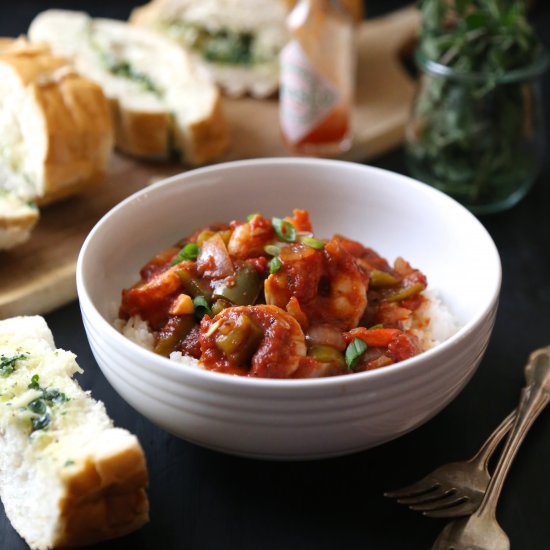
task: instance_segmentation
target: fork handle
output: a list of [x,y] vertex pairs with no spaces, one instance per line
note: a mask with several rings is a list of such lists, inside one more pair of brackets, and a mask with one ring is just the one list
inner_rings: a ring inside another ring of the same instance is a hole
[[525,369],[527,381],[527,385],[522,390],[515,421],[507,441],[481,503],[475,515],[491,514],[495,518],[497,503],[507,474],[514,458],[529,429],[535,420],[550,400],[550,346],[533,352],[530,357]]
[[480,470],[486,470],[490,459],[503,438],[510,430],[515,420],[517,411],[516,409],[507,416],[491,434],[476,453],[470,460],[470,462],[476,464]]

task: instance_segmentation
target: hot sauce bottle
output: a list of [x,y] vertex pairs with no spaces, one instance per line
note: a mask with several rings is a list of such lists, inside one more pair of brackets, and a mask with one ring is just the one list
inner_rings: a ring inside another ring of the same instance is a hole
[[281,53],[280,59],[281,73],[279,118],[283,141],[293,153],[315,156],[335,156],[350,148],[352,139],[351,122],[351,111],[353,100],[355,61],[354,24],[351,15],[335,0],[299,0],[288,16],[288,26],[291,38]]

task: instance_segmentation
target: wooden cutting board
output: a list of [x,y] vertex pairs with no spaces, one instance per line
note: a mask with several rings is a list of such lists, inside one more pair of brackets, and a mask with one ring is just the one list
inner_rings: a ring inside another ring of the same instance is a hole
[[[178,164],[157,164],[141,162],[114,153],[110,163],[106,180],[99,189],[43,209],[40,221],[29,242],[11,251],[0,252],[0,318],[26,314],[44,314],[76,298],[75,270],[78,253],[85,238],[96,222],[112,207],[124,198],[154,181],[189,168]],[[358,68],[356,94],[353,116],[354,142],[352,149],[340,158],[355,161],[365,161],[400,144],[416,85],[403,68],[401,60],[403,53],[413,42],[419,25],[419,12],[412,7],[397,11],[387,16],[365,21],[358,27]],[[262,100],[244,99],[225,99],[225,111],[232,133],[232,147],[221,161],[251,158],[285,156],[289,155],[280,140],[278,128],[278,104],[276,99]]]

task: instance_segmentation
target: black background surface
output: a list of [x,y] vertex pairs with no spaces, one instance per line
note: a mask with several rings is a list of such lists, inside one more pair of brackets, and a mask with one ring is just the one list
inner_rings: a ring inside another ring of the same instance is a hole
[[[85,371],[79,382],[97,398],[103,400],[115,423],[137,434],[145,450],[150,472],[151,522],[138,532],[125,538],[96,546],[102,549],[129,547],[137,549],[301,549],[428,549],[446,521],[425,518],[381,496],[384,491],[412,482],[442,463],[471,456],[494,427],[516,404],[523,381],[523,366],[530,351],[550,343],[550,167],[547,155],[543,172],[529,195],[509,212],[479,218],[496,242],[503,263],[503,283],[499,311],[489,348],[475,376],[459,396],[435,418],[413,432],[383,446],[343,458],[306,462],[284,463],[249,460],[209,451],[175,438],[157,428],[126,405],[111,388],[96,365],[84,333],[77,301],[46,316],[58,346],[74,351]],[[499,521],[510,537],[513,548],[520,550],[544,550],[550,548],[550,415],[547,411],[538,419],[514,462],[497,511]],[[136,2],[121,0],[22,1],[12,2],[0,2],[0,36],[14,36],[25,32],[34,15],[49,7],[83,9],[97,16],[126,18]],[[10,526],[0,506],[0,550],[19,550],[27,547]],[[533,13],[534,23],[546,46],[550,48],[550,8],[539,1]],[[377,166],[405,173],[403,153],[401,148],[371,162]],[[406,2],[374,0],[368,3],[368,17],[379,15],[400,6]],[[550,129],[550,80],[547,74],[542,83],[547,113],[546,126]],[[476,269],[465,264],[464,270]]]

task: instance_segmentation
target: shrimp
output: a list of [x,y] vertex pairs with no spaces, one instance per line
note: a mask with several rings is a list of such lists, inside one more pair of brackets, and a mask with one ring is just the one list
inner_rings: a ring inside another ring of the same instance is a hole
[[367,277],[372,270],[377,270],[391,273],[392,270],[386,259],[382,257],[372,249],[363,245],[356,241],[341,236],[337,236],[341,246],[355,258],[357,263],[364,271]]
[[367,305],[367,284],[353,257],[345,251],[337,238],[333,238],[326,245],[324,249],[329,290],[326,296],[319,296],[312,313],[318,319],[327,321],[334,320],[334,323],[346,330],[357,326]]
[[300,305],[313,300],[316,296],[322,273],[323,263],[323,257],[322,253],[301,243],[294,243],[282,248],[280,252],[280,258],[283,263],[283,269],[270,275],[264,282],[264,292],[267,304],[274,305],[287,310],[291,297],[295,297]]
[[273,241],[275,234],[271,221],[256,213],[248,222],[236,226],[231,235],[227,247],[229,254],[233,257],[240,259],[245,259],[264,255],[264,246]]
[[119,315],[123,318],[128,318],[137,315],[148,322],[153,329],[158,329],[166,322],[167,314],[167,310],[169,306],[182,289],[182,281],[178,273],[179,266],[174,266],[164,271],[150,276],[148,280],[142,281],[129,289],[123,290],[122,295],[122,301]]
[[342,247],[339,238],[333,238],[325,244],[323,250],[314,250],[302,244],[289,245],[281,250],[282,270],[269,276],[264,283],[264,292],[267,303],[286,309],[292,296],[298,301],[301,310],[310,322],[334,324],[344,331],[349,330],[357,326],[367,306],[367,281],[357,265],[353,256]]
[[293,216],[291,217],[286,216],[285,220],[291,223],[297,231],[313,233],[312,225],[310,220],[308,211],[304,210],[297,209],[293,209]]
[[305,337],[298,322],[290,315],[279,308],[269,305],[227,307],[212,319],[204,317],[201,323],[200,345],[201,349],[201,361],[207,368],[233,374],[246,374],[253,377],[284,378],[292,377],[299,367],[301,361],[306,355]]

